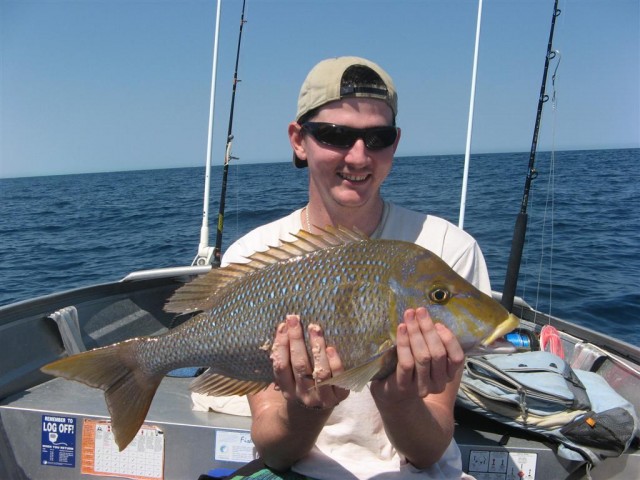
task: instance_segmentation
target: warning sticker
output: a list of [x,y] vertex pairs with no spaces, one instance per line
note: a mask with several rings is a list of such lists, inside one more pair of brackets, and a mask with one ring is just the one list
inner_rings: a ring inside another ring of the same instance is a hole
[[163,479],[164,453],[164,433],[158,427],[143,425],[131,443],[121,453],[115,442],[110,422],[90,419],[85,419],[83,424],[82,445],[82,459],[81,470],[82,474],[123,477],[136,480],[159,480]]
[[76,419],[72,417],[62,417],[51,415],[42,415],[42,420],[41,465],[75,468],[76,434]]
[[257,458],[257,453],[251,438],[249,431],[238,431],[216,430],[215,439],[215,460],[223,461],[247,463]]

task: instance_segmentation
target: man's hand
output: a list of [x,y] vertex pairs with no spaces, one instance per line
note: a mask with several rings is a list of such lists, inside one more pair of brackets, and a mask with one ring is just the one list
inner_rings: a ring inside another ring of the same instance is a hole
[[285,322],[278,326],[271,354],[275,383],[287,401],[296,403],[305,408],[321,410],[329,409],[334,407],[348,396],[349,391],[334,386],[321,386],[314,388],[322,382],[343,371],[343,365],[336,350],[332,347],[327,347],[325,341],[322,330],[318,325],[310,324],[308,328],[310,345],[313,359],[309,359],[306,346],[303,331],[298,315],[288,315]]
[[423,307],[416,309],[407,309],[404,314],[404,322],[397,326],[397,355],[398,359],[396,371],[384,379],[371,382],[371,393],[379,403],[390,404],[417,397],[423,398],[430,394],[443,392],[447,384],[455,379],[464,361],[464,353],[455,335],[444,325],[432,321],[427,310]]

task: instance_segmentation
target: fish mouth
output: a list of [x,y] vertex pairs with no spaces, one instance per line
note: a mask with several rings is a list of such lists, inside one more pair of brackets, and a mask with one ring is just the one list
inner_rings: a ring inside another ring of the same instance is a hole
[[353,184],[361,184],[366,182],[371,176],[371,174],[362,174],[358,175],[339,172],[337,172],[337,176],[343,180],[345,180]]
[[512,313],[510,313],[506,319],[496,327],[494,331],[485,339],[480,343],[484,346],[488,346],[496,340],[501,337],[515,329],[519,324],[521,320]]

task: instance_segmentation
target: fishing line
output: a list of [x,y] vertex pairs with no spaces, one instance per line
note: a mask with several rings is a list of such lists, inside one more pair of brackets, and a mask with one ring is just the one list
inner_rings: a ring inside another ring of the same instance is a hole
[[548,286],[549,290],[548,307],[548,315],[551,316],[552,312],[553,286],[553,263],[555,212],[555,162],[556,140],[557,110],[557,99],[556,78],[561,59],[560,52],[555,49],[554,56],[558,58],[552,77],[552,120],[551,143],[549,173],[547,188],[547,193],[543,217],[541,233],[541,254],[539,267],[535,309],[538,310],[539,297],[542,283],[542,277],[544,266],[545,250],[545,237],[548,214],[550,218],[549,224],[550,232],[549,236],[550,240],[550,245],[548,249],[549,255],[549,275]]
[[240,212],[240,195],[239,170],[239,166],[236,162],[233,172],[234,173],[235,191],[235,203],[236,207],[235,224],[235,231],[234,238],[238,238],[240,235],[240,228],[239,224]]
[[[551,98],[552,108],[552,126],[549,173],[544,211],[540,231],[540,259],[538,267],[535,293],[534,312],[540,311],[540,296],[544,266],[546,247],[545,242],[548,222],[550,226],[550,244],[548,248],[549,256],[549,278],[548,283],[549,293],[547,314],[551,316],[553,289],[553,247],[554,237],[555,177],[555,151],[557,108],[557,101],[556,78],[561,58],[559,50],[555,50],[550,54],[550,59],[557,59],[552,78],[552,94]],[[526,298],[526,291],[530,276],[528,267],[530,256],[530,235],[531,225],[527,223],[525,242],[525,252],[523,264],[525,274],[522,290],[522,298]],[[533,191],[530,195],[529,204],[532,211],[537,211],[534,201]],[[534,313],[534,324],[538,313]],[[549,215],[551,217],[550,221],[546,222]]]
[[[527,222],[526,228],[525,239],[523,267],[524,273],[524,278],[522,284],[520,296],[523,299],[527,298],[527,287],[530,281],[530,276],[529,261],[531,258],[532,253],[531,248],[532,236],[531,232],[532,228],[531,222]],[[532,211],[536,211],[535,196],[533,191],[529,198],[529,203]],[[534,310],[534,317],[533,322],[535,323],[536,312]]]

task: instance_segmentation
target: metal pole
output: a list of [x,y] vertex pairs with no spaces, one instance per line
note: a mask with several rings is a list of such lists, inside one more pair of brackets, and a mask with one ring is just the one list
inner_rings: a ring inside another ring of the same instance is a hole
[[208,246],[209,234],[208,215],[210,191],[210,175],[212,159],[212,149],[213,127],[215,96],[215,91],[217,68],[217,60],[221,4],[220,0],[217,1],[214,41],[210,101],[208,132],[208,137],[206,157],[205,180],[203,208],[203,215],[198,252],[196,257],[191,265],[205,265],[210,264],[214,252],[213,248]]
[[459,223],[458,225],[461,230],[464,226],[464,219],[466,207],[466,200],[468,180],[470,160],[470,153],[473,123],[476,83],[479,46],[480,35],[481,27],[482,9],[483,0],[478,0],[478,7],[477,22],[472,75],[471,90],[469,111],[467,135],[462,189],[459,218]]

